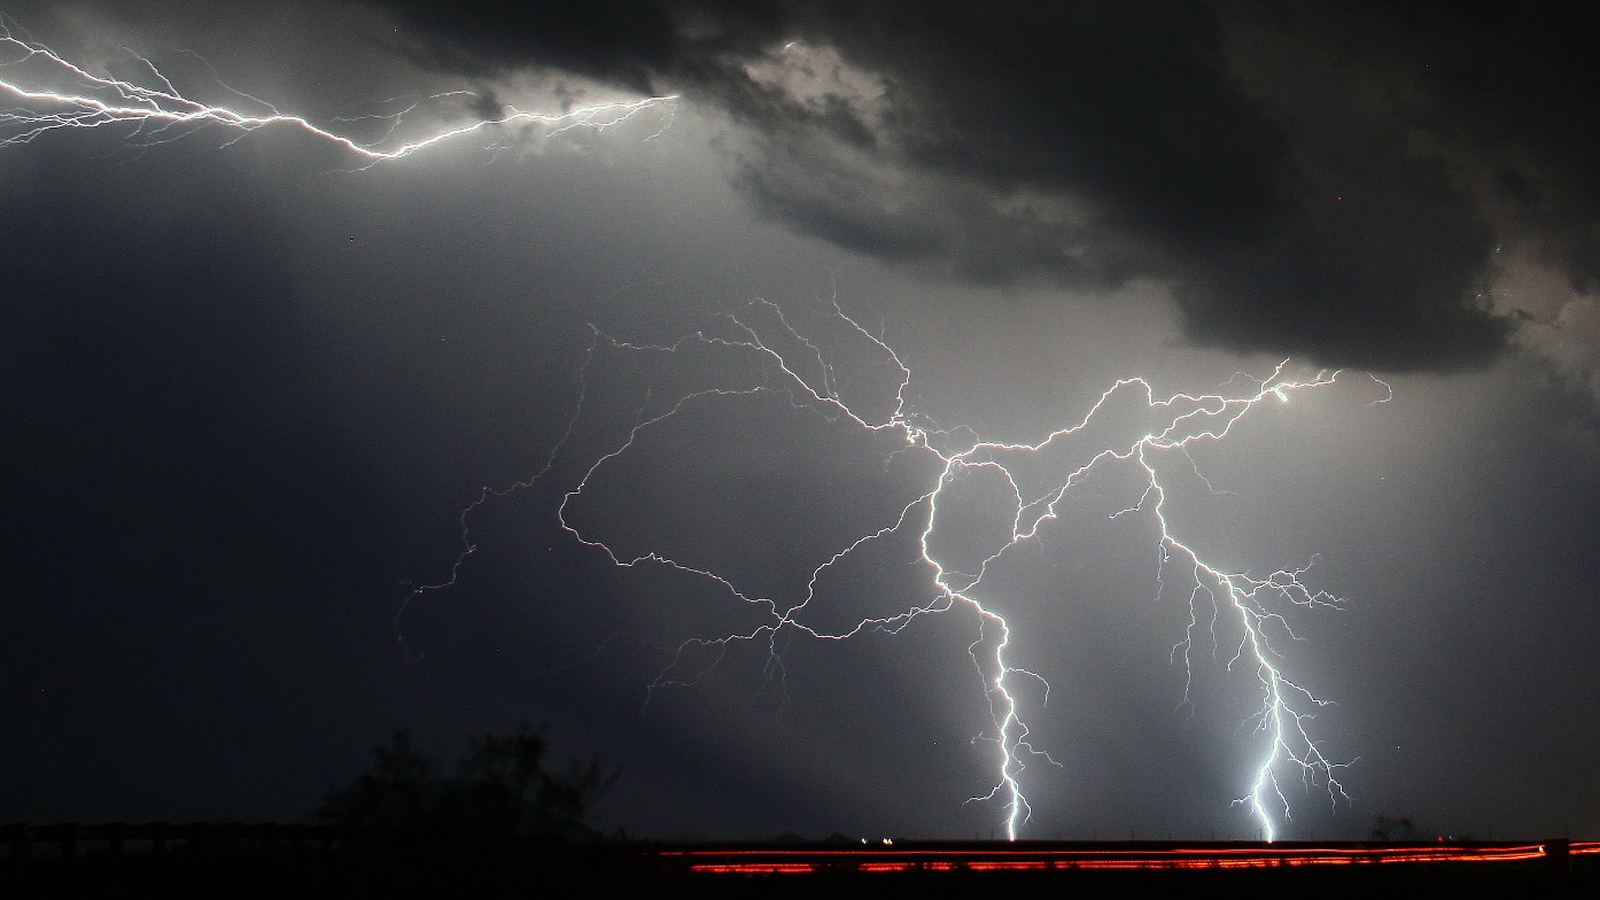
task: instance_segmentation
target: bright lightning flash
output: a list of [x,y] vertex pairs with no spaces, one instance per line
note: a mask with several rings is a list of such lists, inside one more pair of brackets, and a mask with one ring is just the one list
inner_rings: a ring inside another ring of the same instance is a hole
[[[896,632],[918,617],[966,608],[976,615],[981,629],[968,649],[987,696],[992,724],[980,737],[997,747],[995,786],[970,800],[1002,802],[1005,834],[1014,841],[1032,813],[1021,782],[1029,761],[1061,765],[1031,742],[1014,693],[1018,678],[1048,685],[1042,676],[1007,661],[1012,626],[983,598],[987,580],[1020,547],[1036,539],[1074,489],[1093,472],[1119,465],[1136,473],[1143,486],[1135,502],[1109,517],[1139,514],[1154,520],[1159,546],[1159,595],[1186,591],[1191,624],[1171,656],[1182,656],[1191,686],[1190,649],[1206,606],[1214,645],[1219,615],[1233,616],[1244,636],[1227,668],[1252,670],[1259,685],[1259,704],[1248,720],[1266,745],[1248,792],[1234,803],[1249,809],[1270,841],[1291,813],[1281,778],[1291,773],[1307,785],[1321,783],[1334,806],[1349,800],[1337,777],[1346,764],[1326,758],[1308,728],[1318,709],[1329,703],[1284,675],[1279,643],[1297,640],[1284,613],[1291,607],[1339,608],[1341,600],[1302,581],[1309,567],[1279,570],[1262,579],[1208,562],[1170,526],[1158,462],[1180,456],[1193,468],[1189,447],[1222,440],[1269,396],[1286,402],[1290,395],[1332,385],[1340,372],[1324,372],[1305,382],[1287,379],[1283,362],[1266,379],[1232,378],[1233,392],[1158,398],[1144,378],[1124,378],[1105,391],[1082,419],[1031,444],[980,440],[967,429],[942,429],[907,407],[912,371],[885,341],[833,303],[827,315],[892,373],[893,396],[876,398],[877,415],[841,397],[839,378],[822,344],[802,333],[776,304],[759,299],[740,312],[726,314],[724,333],[697,332],[666,346],[620,342],[596,330],[579,382],[585,385],[599,346],[626,353],[676,355],[692,350],[742,356],[752,371],[765,371],[757,382],[691,390],[636,421],[621,441],[587,466],[559,505],[559,524],[581,544],[600,551],[617,567],[659,566],[701,579],[763,615],[760,624],[742,632],[690,639],[676,648],[650,690],[699,682],[734,642],[763,641],[770,656],[768,672],[782,671],[779,635],[790,630],[819,640],[840,641],[873,631]],[[840,426],[893,437],[894,454],[925,454],[938,474],[927,490],[878,526],[843,541],[811,571],[803,599],[786,609],[772,598],[754,595],[711,567],[651,550],[633,556],[580,529],[569,513],[602,471],[628,454],[645,434],[700,406],[759,394],[783,394],[794,408],[816,411]],[[932,583],[929,599],[890,616],[865,618],[843,629],[825,629],[800,621],[829,569],[887,536],[920,527],[920,560]],[[979,472],[996,476],[1012,512],[1009,533],[969,572],[960,572],[936,549],[952,486]],[[1062,446],[1079,438],[1098,441],[1110,407],[1136,410],[1148,428],[1062,464]],[[524,487],[548,473],[584,413],[581,391],[576,413],[542,472],[512,489]],[[464,556],[475,549],[466,533],[467,516],[497,491],[489,491],[462,514]],[[709,648],[716,658],[698,666],[686,660]]]
[[[527,112],[508,107],[499,115],[452,126],[404,141],[395,137],[407,115],[417,112],[425,100],[415,100],[394,111],[360,118],[379,122],[383,133],[373,140],[362,141],[314,123],[303,116],[280,112],[273,104],[217,82],[217,86],[235,100],[235,106],[213,105],[186,95],[148,59],[128,50],[130,61],[142,70],[141,83],[82,68],[41,44],[15,35],[13,29],[0,21],[0,94],[16,104],[0,110],[0,147],[30,142],[56,130],[131,126],[130,138],[146,143],[166,143],[208,126],[234,133],[226,144],[267,126],[290,127],[355,154],[360,169],[411,155],[444,142],[499,127],[520,125],[542,127],[552,136],[577,127],[603,131],[655,107],[671,109],[677,97],[665,96],[585,106],[560,113]],[[477,97],[469,91],[452,91],[425,98],[429,101]]]
[[[1345,765],[1325,758],[1307,729],[1316,709],[1328,703],[1284,675],[1274,637],[1294,639],[1283,605],[1337,608],[1340,600],[1301,581],[1307,569],[1282,569],[1263,579],[1208,563],[1170,528],[1157,464],[1162,455],[1222,439],[1269,395],[1286,403],[1292,394],[1332,384],[1338,373],[1323,373],[1308,381],[1287,380],[1284,363],[1243,391],[1157,398],[1150,384],[1139,377],[1117,381],[1080,421],[1031,444],[982,441],[965,429],[942,430],[906,408],[912,372],[891,347],[834,304],[833,313],[896,373],[899,382],[887,414],[860,414],[842,398],[826,354],[769,301],[756,302],[763,324],[729,313],[729,334],[696,333],[670,346],[633,345],[595,335],[620,350],[671,354],[694,342],[727,353],[752,354],[771,376],[756,386],[705,389],[686,394],[664,412],[635,424],[624,442],[594,461],[560,504],[560,524],[582,544],[600,550],[619,566],[657,565],[709,580],[742,602],[766,611],[767,621],[747,632],[690,641],[676,648],[678,660],[689,650],[765,638],[775,667],[781,668],[777,637],[790,629],[821,640],[844,640],[869,631],[897,631],[918,617],[968,607],[981,621],[980,635],[968,648],[988,696],[993,729],[982,735],[998,748],[994,788],[973,800],[1003,802],[1005,834],[1013,840],[1032,814],[1020,780],[1031,759],[1060,765],[1031,744],[1013,692],[1017,678],[1045,682],[1041,676],[1007,662],[1012,628],[983,598],[985,580],[1013,549],[1034,540],[1071,492],[1090,472],[1122,462],[1142,473],[1143,495],[1112,517],[1141,512],[1153,519],[1159,529],[1161,591],[1188,590],[1191,629],[1173,649],[1187,663],[1202,601],[1235,615],[1244,635],[1230,664],[1252,668],[1260,685],[1260,704],[1252,718],[1269,744],[1248,793],[1236,802],[1254,813],[1269,840],[1290,810],[1280,779],[1286,771],[1324,784],[1332,802],[1347,798],[1336,776]],[[852,427],[897,437],[899,451],[931,456],[940,472],[934,484],[881,527],[847,541],[812,571],[804,601],[783,610],[773,599],[747,595],[727,576],[653,552],[629,558],[572,525],[566,514],[599,471],[628,452],[639,438],[695,404],[758,393],[781,393]],[[647,109],[673,105],[672,96],[586,106],[556,115],[515,110],[403,141],[395,136],[404,118],[422,103],[368,118],[384,123],[384,134],[371,141],[356,140],[217,82],[244,109],[206,103],[186,95],[149,60],[129,52],[145,83],[88,71],[0,23],[0,90],[14,105],[0,110],[0,146],[27,143],[56,130],[131,126],[130,136],[144,143],[165,143],[210,126],[234,133],[228,143],[269,125],[296,129],[355,154],[365,168],[496,126],[537,125],[556,133],[573,128],[607,129]],[[829,631],[802,623],[796,618],[815,598],[823,573],[867,545],[921,522],[920,561],[930,573],[932,599],[892,616],[862,619],[850,629]],[[1000,476],[1014,511],[1009,534],[969,574],[954,570],[934,551],[950,487],[976,471]],[[1061,443],[1090,429],[1108,403],[1123,403],[1131,393],[1157,424],[1147,432],[1101,448],[1086,460],[1056,471],[1047,485],[1019,473],[1029,458],[1049,457]],[[416,594],[453,584],[461,562],[474,548],[469,539],[448,583],[417,588]],[[806,353],[804,364],[777,349],[779,341]],[[464,537],[467,517],[495,491],[489,491],[462,514]],[[652,688],[667,685],[668,666]],[[567,437],[583,411],[581,398]],[[453,91],[430,99],[469,95]]]

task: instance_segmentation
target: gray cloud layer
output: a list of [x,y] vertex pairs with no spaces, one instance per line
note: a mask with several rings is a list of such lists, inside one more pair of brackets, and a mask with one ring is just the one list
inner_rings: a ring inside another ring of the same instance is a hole
[[[671,645],[750,622],[721,592],[611,565],[555,526],[562,494],[677,384],[732,377],[716,359],[609,352],[586,374],[583,428],[564,442],[591,320],[624,335],[676,337],[715,304],[771,295],[798,317],[844,254],[757,224],[720,181],[727,162],[750,205],[796,231],[967,283],[1105,286],[1146,273],[1175,283],[1194,339],[1388,366],[1466,366],[1511,340],[1577,383],[1600,369],[1600,301],[1576,293],[1592,286],[1591,65],[1573,54],[1586,32],[1576,20],[1348,5],[1304,12],[1167,4],[1043,14],[1020,7],[520,4],[512,11],[394,5],[408,31],[366,5],[284,0],[220,7],[203,17],[173,2],[33,3],[14,13],[54,46],[128,66],[126,44],[217,93],[216,78],[318,120],[388,108],[377,99],[470,86],[519,103],[541,64],[696,98],[660,142],[652,119],[592,143],[579,133],[498,154],[479,143],[354,174],[290,131],[201,133],[158,147],[106,128],[5,148],[7,291],[4,506],[12,512],[15,614],[2,635],[9,770],[30,774],[6,799],[9,819],[299,818],[397,725],[451,757],[465,735],[545,717],[577,753],[600,748],[629,767],[608,816],[646,834],[973,834],[994,824],[995,808],[961,801],[992,786],[992,744],[972,737],[989,712],[968,652],[977,625],[954,614],[858,642],[795,642],[782,651],[792,700],[779,714],[765,646],[731,658],[693,690],[643,695]],[[1595,833],[1595,613],[1581,560],[1593,555],[1596,438],[1566,402],[1496,372],[1396,380],[1393,402],[1364,378],[1281,408],[1197,458],[1170,510],[1230,558],[1276,564],[1318,551],[1317,578],[1352,599],[1350,613],[1309,623],[1291,652],[1311,685],[1339,701],[1317,723],[1332,755],[1353,759],[1354,814],[1299,806],[1295,826],[1357,838],[1378,811],[1500,836]],[[1017,625],[1016,652],[1059,689],[1033,736],[1067,766],[1036,766],[1039,837],[1239,823],[1241,714],[1175,715],[1185,678],[1169,653],[1189,614],[1157,593],[1148,516],[1106,516],[1139,496],[1092,485],[1042,553],[1010,560],[995,593]],[[892,517],[905,486],[879,460],[781,403],[704,405],[605,467],[573,514],[621,546],[696,544],[698,559],[791,592],[836,545],[816,530],[876,497]],[[1222,354],[1168,353],[1163,292],[1139,283],[1142,306],[1043,309],[1060,291],[977,291],[844,264],[840,295],[914,364],[913,407],[995,437],[1075,420],[1111,376],[1137,371],[1182,389],[1231,370]],[[925,570],[894,564],[864,575],[866,553],[809,610],[821,625],[895,611],[926,589]],[[470,517],[475,552],[455,589],[406,604],[396,649],[396,612],[413,582],[446,578],[460,548],[460,507],[539,468],[562,447],[547,479]],[[713,158],[704,145],[712,105],[741,122]],[[421,73],[389,52],[398,45],[436,69]]]
[[873,3],[438,4],[385,0],[414,30],[410,51],[433,64],[479,74],[530,64],[549,65],[645,90],[678,91],[727,109],[755,135],[741,151],[740,185],[761,208],[799,230],[879,257],[915,262],[982,284],[1045,281],[1098,288],[1141,275],[1173,279],[1190,337],[1207,345],[1298,354],[1331,363],[1391,369],[1447,369],[1484,362],[1504,346],[1511,325],[1478,302],[1496,245],[1511,239],[1532,245],[1583,285],[1598,275],[1592,110],[1599,78],[1583,45],[1586,15],[1560,6],[1350,4],[1308,11],[1292,5],[1207,3],[943,4]]

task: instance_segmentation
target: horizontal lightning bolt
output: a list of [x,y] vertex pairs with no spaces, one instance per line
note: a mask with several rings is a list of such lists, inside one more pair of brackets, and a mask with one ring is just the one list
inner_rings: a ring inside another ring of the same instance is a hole
[[[208,104],[184,95],[149,59],[129,51],[131,58],[144,69],[149,85],[92,72],[69,61],[43,45],[17,36],[10,27],[0,22],[0,53],[11,56],[0,64],[0,93],[20,105],[0,110],[0,147],[31,142],[43,135],[63,129],[93,129],[119,125],[133,125],[134,134],[151,143],[167,143],[208,125],[237,133],[227,144],[268,125],[290,127],[349,151],[363,161],[358,170],[405,157],[448,141],[497,127],[522,124],[548,127],[552,136],[577,127],[605,131],[648,109],[674,106],[677,96],[663,96],[585,106],[560,113],[525,112],[508,106],[509,113],[453,126],[410,141],[395,142],[392,137],[406,116],[426,101],[417,101],[396,112],[362,118],[388,121],[387,133],[377,141],[363,142],[319,125],[300,115],[281,113],[273,104],[218,83],[222,88],[254,109],[242,111],[228,106]],[[425,98],[476,97],[468,91],[452,91]]]

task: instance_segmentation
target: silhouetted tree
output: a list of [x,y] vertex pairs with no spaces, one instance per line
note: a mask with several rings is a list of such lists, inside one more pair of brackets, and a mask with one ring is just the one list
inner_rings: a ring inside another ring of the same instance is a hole
[[573,759],[566,774],[553,775],[543,768],[543,756],[547,745],[543,729],[534,731],[525,722],[514,734],[504,737],[485,735],[472,737],[469,753],[460,766],[465,798],[472,819],[500,830],[572,837],[591,833],[584,821],[596,802],[613,788],[621,773],[620,767],[608,771],[597,754],[585,764]]
[[616,784],[622,769],[607,767],[597,754],[585,764],[573,759],[567,772],[553,776],[543,765],[547,743],[543,729],[534,730],[525,723],[514,733],[504,737],[487,734],[470,738],[468,753],[459,766],[460,778],[446,781],[434,777],[434,764],[414,751],[406,732],[395,733],[388,746],[375,748],[373,767],[346,787],[329,789],[319,814],[322,821],[372,833],[463,831],[504,835],[538,835],[576,839],[596,834],[584,823],[594,804]]
[[576,759],[570,760],[567,773],[550,779],[536,807],[546,829],[558,829],[553,833],[567,833],[574,830],[589,831],[586,820],[600,799],[612,790],[622,773],[622,766],[608,767],[597,752],[585,764]]
[[1387,815],[1381,814],[1376,817],[1370,834],[1372,839],[1379,841],[1412,841],[1417,839],[1418,832],[1409,816],[1402,816],[1394,819]]
[[407,732],[396,732],[391,737],[389,745],[373,748],[374,762],[371,768],[344,789],[329,788],[318,816],[324,821],[352,828],[389,830],[416,828],[427,822],[433,814],[436,801],[432,762],[414,751]]

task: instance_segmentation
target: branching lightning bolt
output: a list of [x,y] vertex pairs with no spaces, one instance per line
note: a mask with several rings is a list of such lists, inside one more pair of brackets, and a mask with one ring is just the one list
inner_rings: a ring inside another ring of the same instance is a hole
[[408,102],[395,111],[359,117],[386,123],[383,135],[365,142],[316,124],[303,116],[285,113],[270,103],[216,81],[218,86],[246,108],[214,105],[187,96],[147,58],[128,51],[131,60],[143,70],[143,84],[103,73],[97,74],[71,62],[40,43],[15,35],[12,27],[0,21],[0,94],[17,104],[0,110],[0,147],[26,143],[57,130],[131,126],[130,137],[151,144],[169,142],[211,125],[233,134],[226,144],[270,125],[292,128],[355,154],[360,169],[409,156],[448,141],[503,126],[528,125],[548,128],[550,136],[575,128],[606,130],[652,108],[672,108],[678,97],[662,96],[584,106],[559,113],[528,112],[506,106],[502,114],[478,119],[403,141],[395,137],[404,119],[425,102],[455,97],[477,97],[469,91],[451,91]]
[[[898,383],[883,414],[860,412],[842,397],[828,352],[802,332],[775,303],[754,301],[755,316],[728,312],[726,333],[697,332],[669,345],[631,344],[597,331],[582,368],[585,376],[600,344],[625,352],[677,354],[690,344],[753,357],[768,374],[760,383],[695,390],[629,428],[624,440],[589,464],[558,505],[558,521],[579,544],[603,553],[616,567],[661,566],[707,581],[766,617],[749,631],[682,642],[650,689],[695,682],[717,663],[715,659],[689,678],[674,674],[691,648],[725,649],[734,642],[766,641],[770,673],[782,678],[780,634],[792,631],[820,640],[844,641],[870,631],[897,632],[918,618],[965,607],[977,616],[980,632],[967,649],[988,697],[991,725],[979,736],[997,748],[994,787],[968,801],[999,801],[1007,838],[1015,839],[1033,812],[1021,784],[1030,761],[1061,765],[1032,743],[1014,691],[1019,679],[1050,686],[1041,675],[1008,662],[1012,625],[984,599],[986,580],[1015,549],[1036,540],[1074,489],[1093,471],[1120,464],[1142,473],[1142,493],[1112,518],[1140,513],[1153,519],[1158,535],[1160,596],[1186,591],[1191,621],[1171,658],[1182,656],[1192,686],[1191,652],[1207,606],[1213,643],[1219,617],[1232,616],[1244,634],[1228,666],[1250,668],[1259,683],[1260,703],[1250,720],[1268,744],[1248,791],[1235,802],[1253,813],[1269,840],[1291,812],[1282,779],[1290,772],[1308,784],[1320,781],[1334,805],[1347,798],[1337,776],[1346,765],[1326,757],[1309,729],[1317,710],[1329,703],[1284,674],[1279,642],[1297,640],[1284,613],[1290,607],[1339,608],[1341,600],[1304,582],[1308,567],[1280,569],[1262,579],[1209,562],[1170,527],[1158,464],[1165,453],[1182,457],[1209,488],[1187,451],[1200,443],[1223,441],[1238,422],[1268,402],[1330,385],[1341,373],[1325,372],[1302,382],[1285,377],[1285,362],[1262,380],[1236,375],[1233,391],[1159,398],[1143,378],[1117,380],[1076,424],[1053,431],[1036,443],[987,442],[966,428],[945,429],[908,408],[912,371],[892,347],[833,302],[831,313],[894,373]],[[933,483],[879,526],[844,541],[811,571],[803,599],[789,606],[747,592],[722,573],[653,551],[628,556],[573,524],[568,512],[601,472],[629,453],[641,436],[695,406],[733,397],[781,392],[798,409],[811,409],[849,427],[895,437],[899,452],[925,455],[939,472]],[[137,82],[79,66],[0,22],[0,93],[13,104],[0,110],[0,146],[24,144],[56,131],[128,126],[128,137],[147,144],[167,143],[211,126],[230,134],[227,144],[268,126],[291,128],[352,153],[362,169],[498,126],[537,125],[554,134],[574,128],[607,129],[653,108],[671,112],[677,97],[663,96],[586,106],[561,113],[505,112],[404,140],[397,137],[404,119],[426,101],[471,95],[458,90],[403,104],[396,110],[359,118],[378,121],[384,134],[362,141],[215,81],[235,105],[214,105],[185,94],[147,58],[128,53],[142,73]],[[929,572],[930,595],[894,615],[862,619],[849,628],[825,631],[799,618],[819,596],[819,583],[828,570],[877,541],[919,526],[920,564]],[[1014,510],[1009,533],[971,572],[955,571],[934,548],[952,486],[976,471],[1001,476]],[[1156,425],[1060,470],[1043,486],[1019,474],[1018,462],[1043,457],[1099,421],[1106,407],[1132,393]],[[503,491],[488,490],[462,513],[463,551],[446,582],[417,588],[411,597],[452,585],[474,547],[467,530],[468,516],[490,497],[528,486],[549,474],[584,412],[582,391],[567,432],[540,473]],[[778,349],[777,341],[804,348],[804,360]]]
[[[1327,758],[1309,729],[1317,711],[1329,703],[1283,673],[1280,642],[1299,640],[1284,613],[1290,607],[1338,609],[1341,599],[1304,582],[1309,565],[1256,577],[1209,562],[1168,524],[1167,492],[1157,471],[1162,455],[1181,457],[1199,475],[1189,450],[1200,443],[1223,441],[1243,418],[1271,401],[1288,402],[1293,395],[1332,385],[1341,373],[1325,371],[1306,381],[1286,378],[1287,360],[1263,380],[1235,376],[1233,392],[1158,397],[1144,378],[1122,378],[1105,391],[1080,420],[1033,443],[986,442],[965,428],[944,429],[911,410],[907,397],[913,372],[892,347],[833,302],[828,312],[888,368],[896,385],[886,413],[870,416],[842,397],[827,353],[772,302],[757,299],[740,312],[726,312],[724,333],[696,332],[667,345],[619,341],[596,329],[583,369],[586,374],[600,345],[625,353],[680,354],[690,347],[752,356],[766,375],[757,383],[695,389],[635,421],[621,441],[587,465],[559,503],[560,527],[622,569],[656,565],[704,580],[763,615],[760,624],[737,633],[691,638],[674,649],[649,691],[698,683],[736,642],[765,642],[770,676],[783,677],[779,635],[788,632],[836,642],[874,631],[897,632],[919,617],[965,608],[976,614],[980,632],[967,649],[989,700],[990,725],[979,737],[997,748],[994,787],[968,802],[999,801],[1006,837],[1015,839],[1032,814],[1021,780],[1030,762],[1062,765],[1032,743],[1014,692],[1019,678],[1049,687],[1043,676],[1008,662],[1012,625],[984,599],[986,580],[1018,548],[1033,541],[1090,472],[1120,464],[1139,473],[1144,487],[1133,503],[1109,516],[1143,514],[1154,520],[1157,534],[1159,596],[1186,590],[1191,624],[1172,651],[1174,662],[1181,655],[1191,685],[1190,655],[1206,606],[1214,645],[1218,617],[1232,616],[1244,636],[1228,666],[1253,670],[1260,689],[1260,705],[1248,721],[1268,744],[1248,791],[1234,803],[1249,809],[1269,840],[1291,813],[1282,780],[1289,773],[1323,785],[1332,804],[1349,801],[1338,775],[1349,764]],[[874,528],[843,541],[811,571],[802,599],[790,606],[744,591],[731,577],[661,552],[625,553],[575,524],[569,513],[602,473],[628,455],[643,435],[681,416],[690,408],[757,394],[782,394],[796,410],[810,410],[846,427],[895,437],[896,451],[928,456],[939,474],[929,488]],[[920,564],[929,572],[930,596],[893,615],[864,618],[847,628],[826,631],[802,620],[828,570],[864,548],[908,528],[919,528]],[[953,571],[933,548],[951,486],[977,470],[1001,475],[1014,511],[1009,534],[970,574]],[[1127,402],[1130,394],[1153,426],[1059,471],[1041,488],[1019,473],[1019,462],[1043,457],[1100,421],[1109,405]],[[685,655],[710,649],[713,658],[683,674]],[[558,450],[570,438],[584,407],[580,401]],[[463,532],[466,553],[474,548]]]

